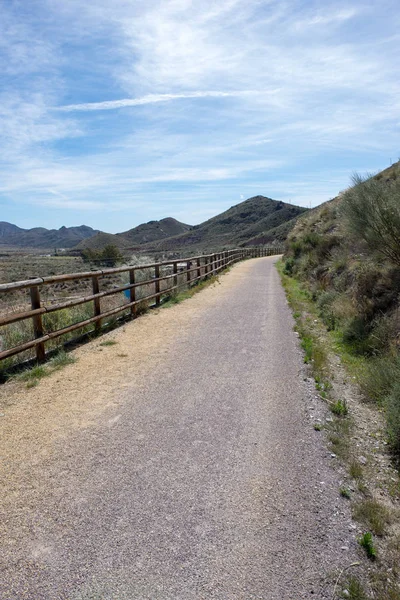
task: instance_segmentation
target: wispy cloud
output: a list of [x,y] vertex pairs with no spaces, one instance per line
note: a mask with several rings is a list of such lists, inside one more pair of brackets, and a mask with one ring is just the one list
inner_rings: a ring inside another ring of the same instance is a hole
[[[126,223],[174,214],[193,222],[232,205],[240,196],[261,193],[307,204],[333,195],[347,184],[349,172],[368,164],[371,171],[397,157],[400,115],[398,69],[400,39],[398,35],[399,20],[393,0],[383,0],[379,7],[365,4],[362,0],[342,1],[260,0],[174,0],[130,1],[36,0],[22,11],[20,3],[3,3],[0,30],[0,131],[3,152],[0,161],[0,198],[3,220],[16,220],[23,207],[36,206],[37,225],[49,219],[62,219],[52,226],[83,219],[100,228],[126,228]],[[104,213],[115,215],[115,221],[101,221]]]
[[[249,91],[233,91],[229,92],[219,91],[203,91],[169,94],[150,94],[140,98],[128,98],[119,100],[87,103],[79,104],[74,104],[58,107],[57,110],[64,112],[83,111],[112,110],[121,108],[145,105],[182,99],[211,98],[246,97],[257,92]],[[269,93],[276,93],[276,91],[268,92]]]

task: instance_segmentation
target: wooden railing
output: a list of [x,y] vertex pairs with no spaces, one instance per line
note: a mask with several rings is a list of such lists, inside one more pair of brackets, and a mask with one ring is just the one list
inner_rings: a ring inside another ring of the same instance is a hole
[[[43,362],[46,357],[46,343],[71,332],[92,325],[98,333],[106,320],[128,309],[132,318],[136,318],[139,306],[154,300],[155,306],[160,305],[163,296],[167,297],[180,289],[189,287],[204,279],[217,274],[230,265],[246,258],[268,256],[281,253],[281,248],[252,248],[225,251],[207,255],[137,266],[129,266],[77,273],[36,278],[23,281],[0,284],[0,298],[3,294],[29,290],[30,309],[19,312],[10,312],[0,315],[0,328],[32,318],[33,330],[33,339],[12,347],[0,349],[0,361],[31,349],[35,349],[37,362]],[[44,305],[41,295],[42,287],[60,283],[85,280],[91,281],[91,295],[76,297],[61,303]],[[93,316],[53,331],[46,332],[43,320],[44,315],[71,308],[92,302]],[[111,275],[128,273],[129,282],[124,285],[100,291],[100,282]],[[101,299],[123,293],[125,302],[111,309],[102,310]],[[139,294],[140,289],[151,292]]]

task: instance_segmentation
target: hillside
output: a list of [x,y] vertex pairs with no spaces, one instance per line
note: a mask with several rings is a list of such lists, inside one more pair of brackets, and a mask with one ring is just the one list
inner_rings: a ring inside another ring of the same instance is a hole
[[[294,218],[307,210],[307,209],[271,199],[263,196],[255,196],[235,206],[180,235],[163,240],[153,246],[158,250],[175,250],[190,247],[197,250],[208,250],[260,243],[265,243],[257,240],[263,237],[270,243],[279,238],[273,236],[273,231],[290,221],[294,224]],[[280,231],[281,237],[286,237],[283,233],[284,229]]]
[[319,314],[328,329],[334,332],[336,342],[345,354],[349,363],[356,366],[356,376],[365,395],[386,409],[388,438],[392,451],[400,455],[400,237],[400,162],[370,178],[356,179],[354,185],[336,198],[314,209],[299,219],[289,236],[284,269],[286,274],[298,280],[311,292],[310,296],[315,300]]
[[151,242],[165,238],[178,235],[188,231],[192,229],[192,226],[180,222],[173,218],[169,217],[156,221],[151,221],[124,232],[117,234],[117,237],[125,239],[133,246]]
[[77,245],[81,241],[91,237],[97,233],[90,227],[84,225],[76,227],[66,227],[64,226],[57,230],[49,230],[41,227],[29,229],[20,228],[15,225],[5,222],[0,222],[0,246],[12,246],[24,248],[26,247],[35,248],[71,248]]
[[81,241],[74,249],[79,250],[91,249],[92,250],[99,250],[103,248],[108,245],[113,245],[117,247],[122,250],[130,246],[129,242],[122,237],[117,234],[111,234],[103,232],[99,232],[90,238]]

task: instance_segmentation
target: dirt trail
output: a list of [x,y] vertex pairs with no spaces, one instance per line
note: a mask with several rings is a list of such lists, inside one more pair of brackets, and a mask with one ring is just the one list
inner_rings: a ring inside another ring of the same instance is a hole
[[[335,573],[355,559],[356,549],[348,505],[339,495],[339,481],[321,434],[313,430],[309,417],[310,403],[315,414],[326,411],[307,385],[291,316],[271,257],[238,264],[218,283],[179,305],[155,311],[75,351],[77,362],[40,381],[38,386],[27,391],[20,382],[1,387],[2,519],[0,531],[3,553],[0,598],[9,600],[106,599],[180,600],[216,598],[223,600],[295,600],[303,598],[332,598]],[[100,346],[107,338],[117,342],[111,346]]]

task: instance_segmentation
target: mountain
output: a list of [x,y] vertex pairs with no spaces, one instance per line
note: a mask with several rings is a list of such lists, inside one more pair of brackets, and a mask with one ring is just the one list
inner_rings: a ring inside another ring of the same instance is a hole
[[182,234],[162,240],[152,245],[157,250],[173,250],[190,247],[199,250],[210,250],[218,248],[249,245],[259,243],[269,243],[276,239],[280,240],[285,239],[290,226],[285,224],[290,221],[293,226],[297,217],[308,209],[289,204],[259,195],[251,198],[214,217]]
[[115,245],[121,249],[139,246],[183,233],[190,230],[191,226],[180,222],[173,218],[169,217],[158,220],[153,220],[121,233],[115,234],[109,234],[102,232],[97,233],[96,235],[79,243],[77,247],[80,250],[88,248],[93,249],[100,249],[109,244]]
[[40,227],[29,229],[23,229],[6,222],[0,222],[0,245],[7,246],[38,248],[71,248],[77,245],[80,241],[90,237],[98,232],[90,227],[84,225],[76,227],[66,227],[64,226],[57,230],[50,230]]
[[191,226],[170,217],[159,220],[153,220],[118,234],[111,234],[95,230],[87,226],[73,227],[62,227],[56,231],[43,228],[23,229],[6,222],[0,222],[0,246],[9,246],[39,248],[52,248],[101,249],[108,245],[115,245],[122,250],[129,248],[162,251],[172,251],[190,248],[194,250],[214,250],[239,246],[253,245],[284,241],[299,215],[303,214],[307,209],[289,204],[259,195],[249,199],[198,225]]
[[24,230],[13,224],[6,222],[0,222],[0,243],[2,243],[2,239],[6,237],[23,233],[26,230]]

